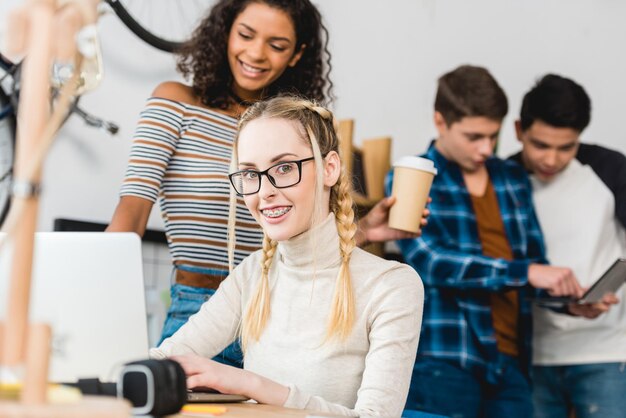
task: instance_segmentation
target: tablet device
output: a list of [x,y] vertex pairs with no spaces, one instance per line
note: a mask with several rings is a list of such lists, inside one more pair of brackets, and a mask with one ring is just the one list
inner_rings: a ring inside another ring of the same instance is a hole
[[616,293],[619,288],[626,282],[626,259],[618,259],[613,264],[602,276],[602,277],[593,284],[583,296],[576,302],[580,304],[585,304],[598,302],[608,293]]
[[608,293],[616,293],[619,289],[626,281],[626,259],[617,259],[607,270],[585,293],[580,299],[574,299],[567,297],[553,297],[535,298],[531,300],[541,306],[548,307],[561,307],[569,303],[586,304],[599,302]]
[[244,402],[251,399],[243,395],[233,394],[225,394],[209,388],[195,388],[188,390],[187,396],[187,403],[223,403]]

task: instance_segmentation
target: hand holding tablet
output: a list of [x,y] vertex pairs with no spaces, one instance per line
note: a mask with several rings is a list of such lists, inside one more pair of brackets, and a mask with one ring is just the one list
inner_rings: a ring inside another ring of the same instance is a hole
[[[585,292],[581,298],[575,299],[559,297],[537,298],[532,300],[540,306],[549,307],[561,307],[568,304],[585,305],[590,305],[600,303],[606,303],[611,304],[616,303],[613,299],[615,294],[626,281],[626,259],[617,259],[601,277]],[[613,298],[609,297],[609,300],[604,300],[606,295],[613,295]],[[572,313],[576,314],[577,308]]]
[[609,311],[611,305],[619,303],[619,300],[614,293],[607,293],[600,301],[596,302],[583,304],[577,303],[570,303],[567,308],[570,314],[590,319],[594,319],[603,314]]
[[619,289],[626,281],[626,259],[617,259],[614,263],[603,275],[600,279],[596,281],[588,291],[584,294],[582,298],[576,301],[579,304],[586,304],[600,302],[607,293],[616,293]]

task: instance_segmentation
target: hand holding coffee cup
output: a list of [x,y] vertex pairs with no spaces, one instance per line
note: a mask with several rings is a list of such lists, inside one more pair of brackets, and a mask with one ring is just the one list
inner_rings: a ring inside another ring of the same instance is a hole
[[393,163],[394,170],[392,191],[391,195],[396,197],[396,203],[390,208],[389,219],[389,226],[392,228],[417,233],[420,228],[422,217],[428,198],[433,179],[437,172],[432,161],[424,158],[412,156],[405,156]]

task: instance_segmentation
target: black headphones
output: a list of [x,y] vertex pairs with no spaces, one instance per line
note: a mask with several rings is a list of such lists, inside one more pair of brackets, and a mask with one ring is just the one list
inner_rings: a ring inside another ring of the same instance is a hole
[[117,383],[104,383],[97,379],[80,379],[76,385],[83,394],[96,395],[115,396],[129,400],[133,404],[132,415],[149,415],[157,417],[174,414],[180,411],[187,400],[186,376],[180,364],[175,361],[168,359],[159,360],[153,359],[130,362],[124,365],[120,373]]
[[187,399],[186,375],[180,364],[175,361],[168,359],[158,360],[150,359],[127,363],[121,371],[117,384],[117,396],[129,400],[133,404],[132,413],[136,415],[143,415],[162,416],[176,413],[181,410]]

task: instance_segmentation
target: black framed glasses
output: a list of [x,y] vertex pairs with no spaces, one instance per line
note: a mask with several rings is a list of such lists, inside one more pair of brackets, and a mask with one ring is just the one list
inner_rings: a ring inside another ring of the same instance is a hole
[[262,176],[265,175],[273,186],[277,188],[286,188],[291,187],[301,182],[302,164],[309,161],[314,160],[314,156],[300,160],[280,162],[263,171],[248,169],[239,171],[229,174],[229,179],[237,194],[241,196],[254,194],[258,192],[261,186]]

